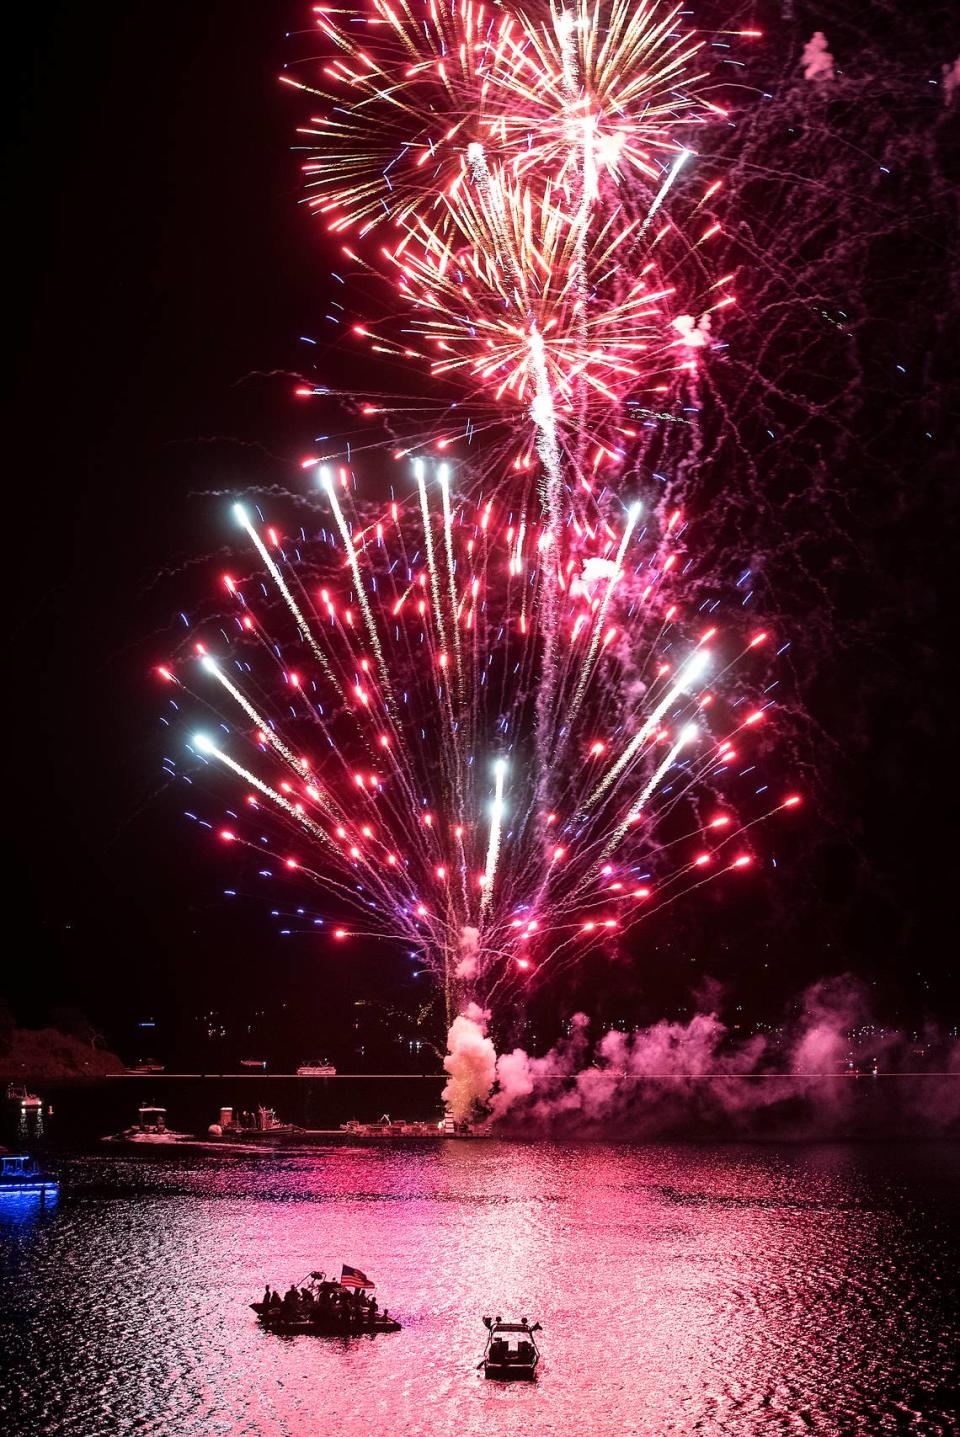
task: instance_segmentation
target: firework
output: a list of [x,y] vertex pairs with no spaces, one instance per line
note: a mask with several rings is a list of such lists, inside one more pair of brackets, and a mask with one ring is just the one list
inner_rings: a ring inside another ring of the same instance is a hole
[[315,6],[315,21],[333,53],[310,80],[284,75],[286,82],[317,95],[323,111],[300,128],[311,152],[304,166],[309,205],[335,234],[381,232],[381,242],[371,253],[353,240],[343,250],[350,263],[390,281],[393,293],[384,322],[368,319],[353,328],[378,354],[425,363],[436,380],[456,380],[474,401],[498,411],[510,429],[516,468],[540,460],[540,498],[554,536],[568,503],[581,504],[599,464],[624,462],[622,405],[669,393],[697,368],[696,346],[688,342],[693,320],[735,303],[730,276],[711,276],[698,252],[721,228],[703,207],[720,187],[717,181],[686,192],[675,216],[668,212],[668,195],[693,155],[691,135],[724,112],[709,97],[702,38],[685,28],[679,7],[617,3],[536,6],[511,13],[482,5],[390,5],[375,0],[366,11]]
[[411,469],[386,506],[358,496],[353,466],[314,457],[316,519],[294,536],[248,504],[235,505],[235,520],[256,554],[256,570],[225,582],[235,611],[160,670],[205,709],[191,741],[196,761],[237,789],[220,836],[329,895],[324,921],[334,946],[376,938],[402,942],[437,980],[448,1018],[478,1011],[597,947],[614,952],[620,935],[685,892],[750,866],[749,829],[799,798],[757,784],[754,754],[770,703],[754,701],[767,635],[697,622],[683,518],[660,499],[646,510],[632,483],[611,489],[636,435],[625,414],[694,380],[714,312],[733,304],[732,275],[713,276],[702,251],[720,225],[706,208],[719,183],[691,182],[694,131],[723,113],[710,97],[701,39],[684,28],[678,8],[584,3],[524,10],[374,0],[366,11],[314,9],[331,54],[319,82],[284,77],[322,101],[305,132],[308,199],[361,277],[389,278],[387,318],[352,325],[375,354],[428,371],[474,410],[466,437],[485,441],[481,460],[452,466],[424,461],[422,444],[393,450]]
[[[468,999],[494,1003],[509,990],[598,946],[613,950],[618,936],[683,893],[750,864],[747,831],[759,820],[798,801],[755,784],[753,751],[766,710],[748,697],[767,635],[691,627],[678,600],[677,560],[684,553],[683,522],[644,526],[639,503],[624,509],[619,526],[566,526],[559,565],[542,563],[548,528],[536,515],[511,514],[495,499],[460,499],[447,469],[429,473],[418,463],[405,498],[379,509],[354,501],[351,475],[319,469],[315,530],[286,536],[242,504],[233,512],[259,563],[254,573],[224,581],[235,610],[160,672],[206,709],[191,743],[197,759],[236,783],[239,796],[219,829],[222,841],[241,844],[334,898],[331,943],[379,938],[402,941],[438,979],[449,1017]],[[554,708],[543,724],[537,701],[548,636],[555,656]]]
[[697,62],[705,40],[682,28],[681,6],[573,3],[507,11],[491,4],[385,4],[375,0],[367,9],[314,7],[316,25],[333,47],[332,59],[309,81],[287,73],[283,80],[324,100],[323,112],[298,129],[312,153],[304,165],[310,208],[323,215],[334,232],[356,227],[361,233],[389,218],[403,224],[418,216],[432,219],[463,181],[462,155],[475,142],[496,153],[515,175],[536,172],[577,189],[594,199],[600,174],[640,173],[656,187],[662,176],[657,162],[679,150],[678,134],[719,108],[695,91],[707,74]]

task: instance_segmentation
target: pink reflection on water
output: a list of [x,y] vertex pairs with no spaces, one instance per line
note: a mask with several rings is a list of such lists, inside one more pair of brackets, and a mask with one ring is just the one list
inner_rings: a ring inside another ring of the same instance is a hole
[[[917,1216],[947,1176],[956,1195],[957,1159],[936,1170],[926,1148],[898,1158],[855,1148],[455,1143],[246,1155],[111,1157],[87,1162],[57,1214],[17,1237],[17,1302],[28,1311],[9,1370],[47,1371],[60,1432],[138,1431],[192,1437],[221,1431],[299,1437],[323,1433],[489,1437],[560,1433],[762,1433],[793,1430],[801,1422],[823,1432],[894,1430],[896,1403],[922,1391],[928,1412],[945,1411],[960,1333],[947,1299],[956,1286],[958,1230]],[[405,1325],[399,1334],[342,1339],[284,1338],[261,1330],[248,1306],[267,1282],[284,1287],[317,1267],[336,1272],[345,1260],[376,1278],[379,1298]],[[487,1384],[475,1368],[484,1347],[483,1313],[538,1319],[543,1323],[541,1379],[533,1387]]]

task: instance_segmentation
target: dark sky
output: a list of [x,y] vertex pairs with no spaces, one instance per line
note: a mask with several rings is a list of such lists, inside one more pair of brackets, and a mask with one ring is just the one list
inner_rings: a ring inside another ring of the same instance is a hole
[[[313,429],[286,377],[303,358],[296,336],[318,330],[324,307],[323,242],[298,205],[298,168],[288,149],[299,111],[275,78],[287,54],[282,29],[300,24],[308,8],[282,0],[81,6],[53,0],[20,10],[7,41],[8,236],[16,253],[6,270],[15,315],[5,340],[15,368],[9,421],[7,635],[8,826],[13,842],[7,997],[24,1022],[40,1022],[51,1003],[79,1003],[115,1033],[145,1004],[191,1011],[218,995],[255,1006],[259,994],[322,1005],[330,1024],[386,975],[362,956],[347,981],[302,947],[293,954],[255,911],[241,915],[217,898],[230,873],[179,815],[183,804],[160,785],[157,691],[149,670],[179,626],[175,610],[204,592],[210,572],[188,564],[222,544],[222,506],[203,492],[252,482],[289,484]],[[948,958],[954,927],[955,728],[946,686],[955,648],[937,594],[946,578],[956,409],[942,408],[935,452],[903,443],[902,525],[862,534],[863,575],[837,592],[857,615],[883,591],[884,623],[823,682],[802,674],[797,698],[837,742],[822,744],[822,776],[778,877],[736,901],[710,901],[641,940],[649,955],[637,1012],[675,1011],[691,982],[714,973],[755,1016],[771,1015],[810,979],[849,968],[877,982],[880,1008],[895,1017],[953,1013]],[[589,970],[577,991],[554,996],[556,1011],[575,1000],[610,1009],[604,976]]]

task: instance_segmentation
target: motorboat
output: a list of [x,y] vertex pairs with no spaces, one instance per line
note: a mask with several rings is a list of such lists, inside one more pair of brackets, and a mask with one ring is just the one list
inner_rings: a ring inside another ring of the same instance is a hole
[[231,1107],[221,1107],[218,1121],[210,1125],[208,1133],[211,1138],[256,1138],[288,1136],[297,1131],[296,1125],[282,1122],[272,1107],[261,1105],[251,1111],[236,1111]]
[[138,1109],[137,1122],[118,1134],[108,1136],[103,1141],[155,1144],[170,1144],[187,1139],[189,1135],[170,1130],[167,1125],[167,1109],[158,1106],[143,1104]]
[[266,1070],[268,1065],[267,1060],[263,1059],[246,1058],[240,1060],[240,1067],[248,1069],[254,1069],[262,1071]]
[[0,1196],[26,1194],[30,1194],[44,1198],[57,1195],[59,1185],[57,1179],[39,1169],[34,1159],[30,1155],[19,1153],[9,1153],[5,1150],[0,1150]]
[[297,1076],[307,1078],[331,1078],[336,1076],[336,1067],[326,1062],[306,1062],[297,1068]]
[[402,1325],[385,1309],[381,1309],[372,1294],[375,1285],[360,1270],[344,1265],[340,1279],[328,1279],[323,1271],[314,1271],[298,1285],[292,1285],[283,1296],[267,1287],[263,1300],[249,1304],[267,1330],[287,1335],[308,1334],[323,1336],[358,1336],[400,1331]]
[[6,1088],[5,1097],[7,1102],[18,1107],[23,1111],[32,1110],[38,1110],[42,1108],[42,1099],[37,1095],[29,1091],[24,1084],[9,1083]]
[[530,1324],[525,1317],[516,1322],[504,1321],[499,1315],[493,1318],[486,1316],[483,1321],[488,1330],[488,1337],[484,1355],[479,1366],[483,1367],[485,1378],[503,1381],[535,1381],[540,1354],[533,1334],[541,1330],[540,1322]]

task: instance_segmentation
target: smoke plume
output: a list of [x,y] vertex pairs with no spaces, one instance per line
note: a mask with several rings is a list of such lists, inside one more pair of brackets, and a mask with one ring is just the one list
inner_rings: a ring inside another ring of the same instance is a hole
[[476,976],[479,952],[479,931],[475,926],[463,926],[460,937],[460,952],[461,956],[454,973],[459,978],[468,979]]
[[705,347],[709,343],[711,324],[711,317],[709,313],[704,313],[698,322],[693,316],[684,314],[674,318],[671,326],[678,331],[680,338],[673,342],[692,350]]
[[[542,1134],[647,1136],[713,1134],[789,1137],[940,1134],[960,1128],[960,1044],[930,1031],[910,1036],[872,1024],[863,986],[848,978],[820,982],[804,993],[797,1017],[786,1020],[774,1034],[737,1039],[713,1011],[700,1012],[687,1022],[662,1021],[630,1033],[610,1031],[592,1045],[587,1017],[578,1013],[571,1022],[569,1038],[538,1059],[519,1049],[501,1055],[496,1066],[496,1088],[490,1101],[491,1121],[500,1129]],[[859,1042],[855,1069],[849,1068],[855,1033]],[[871,1076],[875,1059],[879,1076]]]
[[826,38],[823,32],[817,31],[807,43],[804,48],[801,59],[804,69],[804,79],[818,83],[832,81],[835,77],[833,57],[828,48]]
[[488,1013],[471,1002],[464,1012],[457,1016],[451,1025],[447,1040],[448,1052],[442,1063],[449,1077],[441,1096],[450,1115],[458,1120],[467,1120],[472,1117],[476,1108],[487,1101],[496,1076],[496,1055],[493,1043],[487,1036]]

